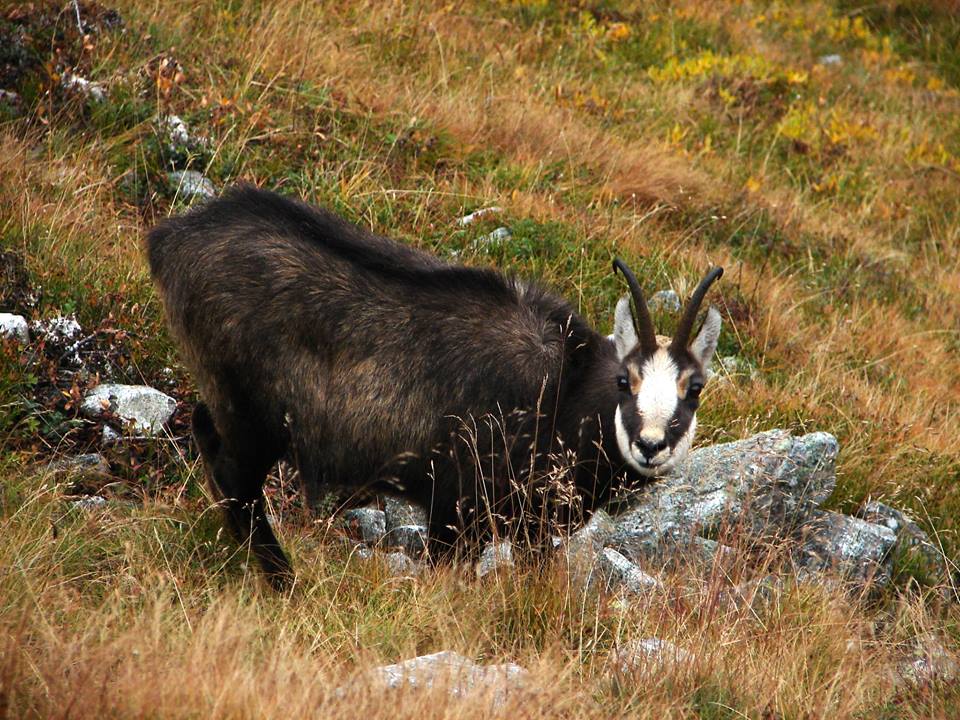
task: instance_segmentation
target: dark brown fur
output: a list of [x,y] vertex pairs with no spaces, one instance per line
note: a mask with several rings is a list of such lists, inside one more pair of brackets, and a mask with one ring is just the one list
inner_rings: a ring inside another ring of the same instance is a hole
[[[281,586],[292,576],[289,564],[265,519],[262,486],[268,470],[288,449],[296,462],[308,500],[314,502],[325,485],[399,493],[428,507],[433,542],[450,547],[461,532],[489,523],[512,526],[521,515],[569,517],[566,509],[581,503],[586,512],[605,501],[623,467],[612,436],[619,364],[611,343],[591,329],[561,298],[487,270],[450,265],[430,255],[364,231],[323,210],[251,187],[239,187],[186,215],[163,222],[148,235],[150,269],[162,296],[169,324],[204,400],[194,414],[194,434],[218,495],[224,499],[228,524],[240,540],[248,541],[274,585]],[[548,475],[570,483],[570,498],[555,490],[541,495]],[[577,462],[566,472],[557,471],[564,449],[575,453]]]

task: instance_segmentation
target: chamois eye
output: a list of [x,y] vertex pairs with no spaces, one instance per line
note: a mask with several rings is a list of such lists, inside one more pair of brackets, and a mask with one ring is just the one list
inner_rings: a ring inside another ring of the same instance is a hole
[[617,385],[619,390],[624,391],[629,391],[631,386],[627,377],[623,375],[617,377]]
[[692,383],[688,389],[687,397],[693,399],[698,399],[703,389],[703,383]]

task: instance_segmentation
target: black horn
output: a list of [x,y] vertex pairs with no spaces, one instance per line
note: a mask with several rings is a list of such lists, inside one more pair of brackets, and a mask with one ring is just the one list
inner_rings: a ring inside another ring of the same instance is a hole
[[637,279],[633,273],[620,258],[615,258],[613,262],[614,271],[620,271],[626,279],[632,295],[635,306],[635,317],[637,321],[639,342],[644,355],[652,355],[657,349],[656,333],[642,290]]
[[675,350],[681,350],[687,347],[692,329],[703,300],[710,287],[716,279],[723,275],[723,267],[717,267],[710,270],[700,283],[688,301],[671,343],[671,348]]

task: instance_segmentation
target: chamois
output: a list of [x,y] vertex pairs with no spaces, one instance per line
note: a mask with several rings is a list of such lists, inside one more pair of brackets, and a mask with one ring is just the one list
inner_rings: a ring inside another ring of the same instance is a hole
[[315,505],[324,487],[341,486],[357,492],[398,494],[428,508],[431,550],[448,551],[466,530],[474,540],[484,533],[524,531],[542,541],[549,522],[566,522],[603,504],[623,482],[646,480],[669,470],[688,453],[696,427],[695,413],[720,331],[720,314],[711,306],[696,339],[689,341],[698,310],[720,267],[707,274],[686,305],[673,340],[656,335],[638,280],[619,258],[613,264],[625,277],[636,309],[636,325],[627,295],[616,306],[613,338],[594,331],[563,299],[536,286],[496,272],[454,264],[357,227],[328,211],[249,186],[239,186],[179,217],[164,220],[147,235],[149,263],[173,335],[203,399],[193,413],[193,435],[228,523],[239,542],[248,543],[274,588],[286,587],[294,573],[266,518],[262,488],[270,467],[286,454],[295,462],[308,504]]

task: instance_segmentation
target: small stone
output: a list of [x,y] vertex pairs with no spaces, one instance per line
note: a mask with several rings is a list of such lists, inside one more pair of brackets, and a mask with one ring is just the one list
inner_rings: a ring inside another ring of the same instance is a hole
[[101,443],[106,446],[118,442],[122,436],[114,429],[110,426],[105,424],[102,429],[101,434]]
[[837,54],[826,54],[819,57],[818,63],[825,66],[836,66],[841,65],[843,61],[841,55]]
[[96,102],[103,102],[107,99],[107,94],[104,86],[100,83],[90,81],[80,76],[70,73],[66,73],[62,76],[61,85],[66,89],[78,93],[86,98],[90,98]]
[[460,226],[467,226],[486,215],[496,213],[502,213],[502,208],[495,206],[480,209],[458,219],[457,224]]
[[81,411],[88,417],[96,418],[108,411],[133,424],[135,431],[149,435],[159,434],[163,426],[170,418],[176,409],[176,400],[151,387],[119,384],[103,384],[97,386],[87,393],[81,405]]
[[596,564],[588,582],[589,585],[601,585],[604,591],[609,592],[622,591],[630,595],[639,595],[662,587],[660,581],[644,572],[633,563],[617,551],[610,548],[604,548],[598,555]]
[[72,481],[91,480],[100,481],[111,477],[111,468],[106,459],[100,453],[89,453],[60,459],[47,464],[46,470],[54,481]]
[[161,128],[165,133],[171,145],[186,148],[198,144],[198,140],[191,135],[185,122],[178,115],[168,115],[160,120],[159,124]]
[[498,227],[492,232],[479,238],[476,242],[477,245],[495,245],[508,240],[512,237],[511,231],[506,227]]
[[20,95],[12,90],[0,89],[0,102],[12,105],[18,105],[20,102]]
[[671,289],[659,291],[653,294],[647,302],[648,308],[653,312],[661,311],[674,313],[680,311],[681,307],[680,299],[676,292]]
[[213,183],[199,172],[195,170],[181,170],[167,173],[167,180],[171,187],[180,195],[186,198],[195,198],[208,199],[216,196],[217,190]]
[[692,664],[696,656],[669,641],[657,638],[646,638],[627,642],[614,650],[611,655],[611,659],[614,669],[621,675],[630,675],[641,669],[648,669],[657,670],[668,666],[685,665]]
[[428,530],[424,525],[402,525],[391,529],[384,534],[381,541],[382,546],[388,548],[398,548],[415,557],[422,556],[426,550]]
[[418,563],[409,557],[405,553],[397,551],[385,554],[383,560],[388,572],[392,576],[407,576],[412,577],[416,576],[420,573],[421,567]]
[[513,552],[513,547],[511,543],[507,541],[488,544],[484,549],[476,566],[476,574],[478,578],[482,578],[489,574],[494,573],[503,568],[514,567]]
[[[522,691],[528,676],[527,671],[516,664],[480,665],[463,656],[451,651],[441,651],[395,664],[378,667],[365,674],[366,682],[385,689],[430,690],[437,688],[447,688],[452,699],[465,699],[488,698],[492,709],[499,709],[516,693]],[[350,688],[342,687],[336,693],[342,697]]]
[[82,333],[82,328],[74,317],[58,316],[39,321],[33,324],[33,332],[44,339],[47,343],[65,347],[71,343],[79,339]]
[[71,502],[71,507],[86,511],[98,509],[103,507],[107,504],[107,500],[104,497],[97,495],[87,496]]
[[377,543],[385,533],[385,513],[377,508],[365,507],[351,509],[345,512],[343,516],[348,528],[358,535],[363,542],[370,543]]
[[16,339],[19,343],[26,344],[30,342],[30,335],[28,323],[23,316],[9,313],[0,313],[0,335],[6,338]]

